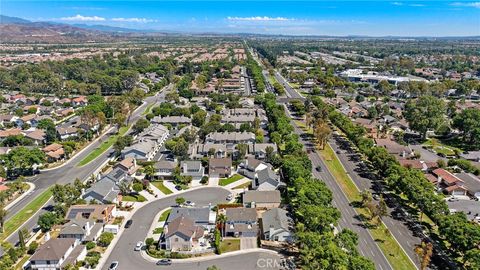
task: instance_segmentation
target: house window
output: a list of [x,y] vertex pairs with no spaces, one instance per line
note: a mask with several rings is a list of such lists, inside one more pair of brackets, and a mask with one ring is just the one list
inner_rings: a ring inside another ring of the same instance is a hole
[[175,238],[175,242],[178,242],[180,240],[177,238]]

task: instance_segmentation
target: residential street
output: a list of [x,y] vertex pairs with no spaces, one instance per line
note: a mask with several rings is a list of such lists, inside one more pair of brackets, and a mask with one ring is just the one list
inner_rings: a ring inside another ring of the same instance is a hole
[[[155,269],[160,268],[154,262],[144,259],[139,252],[134,251],[134,247],[137,242],[145,239],[155,214],[166,208],[175,204],[175,195],[170,197],[158,200],[148,204],[139,209],[132,217],[133,223],[132,227],[125,229],[102,269],[108,269],[109,264],[113,261],[119,261],[119,270],[142,269]],[[276,268],[261,268],[262,264],[257,265],[257,260],[262,259],[279,257],[269,253],[255,252],[230,257],[212,258],[206,261],[198,262],[175,262],[170,266],[161,266],[162,269],[188,270],[205,269],[209,266],[215,265],[223,269],[247,270],[258,269],[278,269]],[[209,204],[225,203],[227,196],[230,192],[225,189],[216,187],[205,187],[186,192],[180,195],[186,199],[196,203],[199,206],[205,206]]]
[[[66,165],[58,168],[43,172],[33,177],[28,179],[28,181],[35,183],[35,189],[27,196],[18,202],[8,210],[7,220],[17,213],[39,195],[54,184],[63,184],[72,183],[76,178],[83,180],[87,179],[89,177],[106,162],[109,157],[111,151],[108,150],[93,161],[81,167],[77,166],[77,164],[109,137],[113,133],[106,133],[102,138],[88,145],[86,149],[72,158]],[[142,115],[145,109],[151,104],[157,103],[164,99],[165,95],[165,91],[163,91],[155,96],[147,97],[144,103],[133,112],[130,121],[132,123],[138,120]],[[48,208],[49,202],[46,207],[34,214],[30,220],[23,224],[22,228],[27,228],[31,230],[35,227],[39,216],[46,211],[45,208]],[[12,243],[17,243],[18,239],[17,233],[13,233],[6,240]]]

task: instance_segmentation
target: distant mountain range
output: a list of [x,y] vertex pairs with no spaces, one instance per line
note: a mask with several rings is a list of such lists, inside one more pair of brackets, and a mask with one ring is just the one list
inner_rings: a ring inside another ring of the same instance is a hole
[[111,41],[125,39],[133,37],[155,36],[176,35],[203,36],[243,37],[285,38],[300,39],[398,39],[410,39],[414,40],[435,39],[453,40],[458,39],[480,39],[478,36],[468,37],[401,37],[389,36],[381,37],[359,36],[346,36],[342,37],[336,36],[300,36],[278,35],[270,35],[247,33],[235,33],[231,34],[219,33],[195,33],[168,31],[134,29],[103,25],[69,24],[54,22],[33,22],[22,18],[0,15],[0,34],[2,42],[32,42],[61,43],[69,42],[104,41]]

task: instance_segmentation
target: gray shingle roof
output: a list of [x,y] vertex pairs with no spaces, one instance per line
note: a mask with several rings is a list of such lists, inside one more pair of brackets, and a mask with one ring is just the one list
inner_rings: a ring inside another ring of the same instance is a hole
[[264,231],[268,231],[270,227],[271,228],[289,230],[289,224],[290,224],[292,220],[287,215],[287,211],[279,208],[273,208],[263,213],[262,218],[262,226]]

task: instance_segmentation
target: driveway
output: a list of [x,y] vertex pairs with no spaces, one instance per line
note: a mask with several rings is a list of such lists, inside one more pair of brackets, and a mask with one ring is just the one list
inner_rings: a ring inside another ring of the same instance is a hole
[[241,250],[257,248],[257,238],[255,237],[241,237],[240,240],[240,248]]

